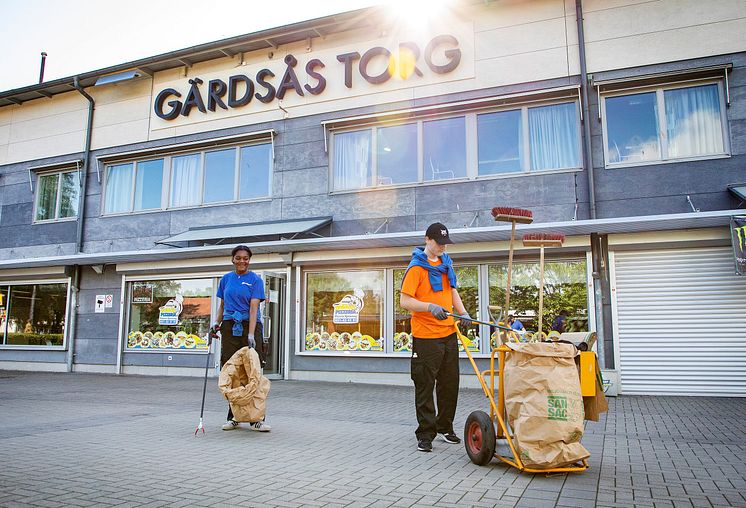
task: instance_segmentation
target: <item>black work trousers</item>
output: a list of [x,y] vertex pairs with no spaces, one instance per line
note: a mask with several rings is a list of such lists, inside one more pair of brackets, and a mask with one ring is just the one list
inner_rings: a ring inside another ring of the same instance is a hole
[[[453,433],[453,422],[457,404],[459,385],[459,356],[457,334],[453,334],[443,338],[425,339],[415,337],[413,341],[413,352],[411,362],[411,375],[415,388],[415,402],[418,427],[415,433],[418,440],[426,439],[432,441],[438,433]],[[434,390],[437,398],[437,416],[433,394]]]
[[[221,367],[240,349],[248,345],[249,321],[242,321],[243,332],[241,336],[234,336],[232,330],[235,321],[226,319],[222,321],[221,328]],[[261,322],[257,322],[255,328],[255,341],[259,344],[261,344],[263,333],[263,327]],[[229,404],[227,420],[233,419],[233,414]],[[260,346],[257,350],[263,365],[263,354],[262,349]]]

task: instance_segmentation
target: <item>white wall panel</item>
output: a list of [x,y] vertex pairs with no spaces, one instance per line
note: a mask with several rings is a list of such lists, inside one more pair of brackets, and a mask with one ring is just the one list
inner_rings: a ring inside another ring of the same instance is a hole
[[725,247],[614,253],[614,279],[615,335],[617,343],[621,390],[623,394],[712,395],[746,396],[746,277],[735,276],[733,250]]

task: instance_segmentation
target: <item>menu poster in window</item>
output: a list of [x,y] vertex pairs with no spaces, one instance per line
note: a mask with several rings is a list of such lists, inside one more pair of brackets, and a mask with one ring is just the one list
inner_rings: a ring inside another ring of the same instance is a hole
[[176,297],[167,301],[165,305],[159,307],[159,313],[158,324],[164,326],[176,326],[179,322],[179,316],[182,310],[183,295],[176,295]]
[[360,290],[356,289],[353,295],[347,294],[338,302],[333,304],[333,324],[357,324],[359,321],[359,315],[364,305],[362,296],[365,294]]
[[731,219],[731,227],[732,243],[735,257],[736,275],[742,275],[746,274],[746,216],[733,216]]
[[132,303],[147,304],[153,303],[154,284],[145,282],[146,283],[140,283],[136,282],[132,284]]

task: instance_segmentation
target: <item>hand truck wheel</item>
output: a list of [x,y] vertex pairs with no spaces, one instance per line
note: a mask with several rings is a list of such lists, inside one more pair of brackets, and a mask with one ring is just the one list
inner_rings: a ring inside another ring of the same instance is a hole
[[464,429],[464,440],[466,452],[473,463],[479,465],[485,465],[489,463],[494,455],[496,447],[496,435],[493,423],[489,415],[482,411],[474,411],[467,418]]

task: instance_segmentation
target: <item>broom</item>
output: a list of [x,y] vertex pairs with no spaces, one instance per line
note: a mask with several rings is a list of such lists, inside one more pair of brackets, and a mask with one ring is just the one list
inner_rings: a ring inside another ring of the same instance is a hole
[[533,221],[533,215],[531,211],[525,209],[509,207],[494,207],[491,211],[495,221],[510,222],[512,223],[509,247],[509,254],[507,274],[507,284],[504,310],[498,321],[507,316],[510,312],[509,308],[510,300],[511,282],[512,266],[514,242],[515,238],[516,223],[529,224]]
[[542,326],[543,304],[544,272],[544,247],[561,247],[565,239],[565,235],[554,233],[529,233],[522,236],[522,242],[525,247],[540,247],[540,277],[539,300],[538,317],[537,336],[541,342]]

